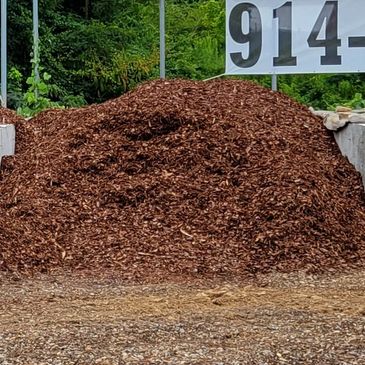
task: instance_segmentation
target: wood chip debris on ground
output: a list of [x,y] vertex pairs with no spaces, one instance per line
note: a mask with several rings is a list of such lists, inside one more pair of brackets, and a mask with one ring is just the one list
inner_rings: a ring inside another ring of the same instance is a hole
[[308,109],[286,96],[246,81],[230,80],[203,82],[173,80],[149,82],[118,98],[101,104],[78,109],[45,111],[29,121],[20,123],[21,136],[17,145],[18,155],[4,159],[0,179],[0,271],[29,273],[63,270],[99,272],[108,269],[117,271],[122,278],[143,281],[162,281],[178,277],[238,277],[247,273],[300,270],[315,271],[362,266],[365,258],[365,209],[362,183],[359,175],[339,151],[332,135]]
[[64,276],[40,275],[34,278],[15,281],[0,275],[0,363],[4,365],[76,365],[158,365],[206,365],[277,365],[281,364],[300,365],[363,365],[365,361],[365,276],[364,271],[350,274],[312,275],[300,273],[259,275],[254,279],[246,278],[238,282],[197,284],[190,281],[179,284],[138,285],[128,286],[119,278],[97,279],[78,275]]

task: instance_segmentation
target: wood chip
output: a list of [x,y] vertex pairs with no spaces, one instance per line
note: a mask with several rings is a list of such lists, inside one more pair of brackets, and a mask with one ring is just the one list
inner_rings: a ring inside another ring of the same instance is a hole
[[333,137],[307,108],[280,94],[246,81],[226,80],[203,82],[171,80],[148,82],[129,93],[103,104],[77,109],[45,111],[28,122],[17,120],[17,155],[3,160],[0,189],[0,270],[29,274],[60,269],[100,271],[114,268],[122,278],[137,280],[167,280],[171,277],[193,277],[238,276],[256,272],[301,270],[318,271],[362,266],[365,258],[365,212],[362,183],[359,175],[339,151]]

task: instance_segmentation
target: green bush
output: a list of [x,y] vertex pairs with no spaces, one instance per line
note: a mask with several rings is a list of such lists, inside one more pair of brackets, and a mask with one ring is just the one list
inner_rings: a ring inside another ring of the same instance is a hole
[[[13,108],[21,108],[23,114],[32,114],[46,107],[62,105],[66,107],[83,105],[87,103],[100,102],[119,95],[131,89],[137,84],[146,80],[159,77],[159,2],[155,0],[95,0],[91,1],[79,0],[40,0],[40,46],[42,50],[41,64],[47,72],[41,79],[39,85],[34,85],[34,78],[22,77],[31,74],[32,66],[27,60],[32,48],[32,21],[31,2],[24,0],[9,3],[9,56],[10,69],[9,76],[9,105]],[[192,79],[205,79],[224,73],[225,41],[225,0],[166,0],[166,75],[170,78],[180,77]],[[332,109],[338,105],[348,105],[355,108],[364,107],[365,83],[365,75],[360,74],[346,75],[327,75],[310,74],[306,75],[282,75],[278,77],[279,90],[301,102],[319,109]],[[253,80],[270,88],[270,76],[241,76],[237,78]],[[33,95],[37,87],[40,91],[39,99],[35,102]]]

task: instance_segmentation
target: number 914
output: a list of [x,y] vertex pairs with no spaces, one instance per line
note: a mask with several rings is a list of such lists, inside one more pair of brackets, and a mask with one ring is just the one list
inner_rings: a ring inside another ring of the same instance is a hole
[[[233,7],[229,15],[228,22],[228,31],[233,40],[239,44],[247,44],[248,48],[248,53],[245,57],[242,52],[233,52],[229,54],[232,61],[235,65],[241,68],[249,68],[255,65],[260,59],[262,52],[263,37],[262,30],[262,20],[260,12],[257,6],[251,3],[240,3]],[[320,65],[341,65],[341,57],[338,53],[338,49],[341,45],[341,40],[338,36],[338,1],[326,1],[323,6],[306,41],[309,48],[318,47],[324,48],[324,54],[320,60]],[[277,67],[284,66],[297,66],[297,58],[293,51],[293,22],[292,9],[293,5],[292,1],[288,1],[281,6],[273,10],[272,18],[278,20],[277,44],[278,44],[277,56],[273,58],[273,66]],[[243,16],[248,16],[248,31],[244,33],[243,26]],[[320,38],[320,32],[324,26],[324,37]]]

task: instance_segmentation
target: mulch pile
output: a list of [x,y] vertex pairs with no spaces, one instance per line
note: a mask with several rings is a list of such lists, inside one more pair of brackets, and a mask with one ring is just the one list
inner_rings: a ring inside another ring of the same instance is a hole
[[19,116],[12,110],[6,108],[0,107],[0,124],[13,124],[17,123],[23,119]]
[[340,153],[331,134],[325,130],[321,122],[304,107],[285,96],[248,82],[228,80],[203,83],[177,80],[147,83],[117,99],[80,109],[46,111],[27,122],[16,158],[6,158],[2,171],[0,186],[0,269],[4,271],[45,272],[60,269],[102,271],[106,269],[116,270],[125,279],[162,280],[175,276],[192,276],[209,277],[217,275],[237,276],[250,272],[305,270],[313,271],[362,265],[365,260],[365,207],[360,176]]
[[16,143],[20,145],[18,149],[20,153],[22,147],[24,147],[27,143],[31,142],[28,140],[29,134],[28,132],[27,134],[26,122],[24,118],[18,115],[12,110],[6,108],[0,107],[0,124],[14,124],[16,128]]

